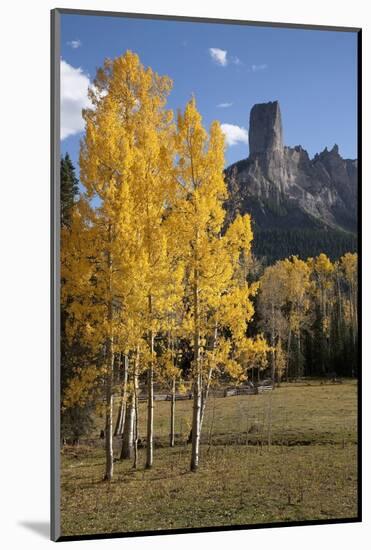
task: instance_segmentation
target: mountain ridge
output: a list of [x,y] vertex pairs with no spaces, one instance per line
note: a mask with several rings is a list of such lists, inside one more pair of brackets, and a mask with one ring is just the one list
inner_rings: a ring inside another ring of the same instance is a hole
[[[229,198],[226,204],[229,222],[238,214],[251,213],[255,234],[261,233],[258,240],[264,246],[262,233],[275,232],[275,241],[279,240],[279,231],[287,239],[295,240],[295,235],[305,230],[316,235],[317,244],[313,248],[313,256],[318,250],[321,239],[321,230],[324,234],[324,251],[333,257],[342,251],[355,251],[357,238],[357,190],[358,168],[357,159],[343,159],[339,153],[339,149],[336,143],[330,151],[326,148],[311,159],[307,151],[300,145],[294,147],[284,146],[281,114],[278,101],[253,105],[250,113],[249,136],[250,153],[248,157],[234,163],[226,168],[225,172],[229,193]],[[341,247],[329,245],[328,234],[335,244],[337,236]],[[262,246],[256,246],[256,256],[263,256]],[[290,246],[284,246],[286,252],[290,250]],[[298,248],[292,245],[293,253]]]

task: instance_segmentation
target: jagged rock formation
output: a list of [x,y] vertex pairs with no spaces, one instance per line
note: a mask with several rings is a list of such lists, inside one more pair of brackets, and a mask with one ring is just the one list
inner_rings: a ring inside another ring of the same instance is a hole
[[[274,234],[274,239],[280,241],[280,237],[293,242],[298,239],[300,233],[307,232],[306,241],[314,239],[313,252],[306,246],[305,254],[312,255],[322,250],[333,256],[356,247],[357,217],[357,160],[344,159],[340,156],[338,146],[334,146],[330,151],[326,149],[312,159],[301,146],[291,147],[284,146],[281,116],[279,102],[274,102],[254,105],[250,114],[249,143],[250,156],[226,168],[226,176],[230,192],[230,198],[227,204],[229,219],[233,219],[238,211],[242,213],[248,212],[252,214],[258,247],[260,242],[264,247],[264,232],[267,240]],[[284,248],[286,255],[300,253],[300,245],[289,245]],[[326,250],[325,244],[321,250],[321,239],[325,242],[330,240],[333,244],[327,246],[335,250]],[[258,255],[263,255],[264,251],[255,250]]]
[[254,105],[250,113],[249,138],[249,143],[250,155],[263,154],[269,151],[283,151],[283,137],[281,115],[279,104],[276,100],[275,102]]

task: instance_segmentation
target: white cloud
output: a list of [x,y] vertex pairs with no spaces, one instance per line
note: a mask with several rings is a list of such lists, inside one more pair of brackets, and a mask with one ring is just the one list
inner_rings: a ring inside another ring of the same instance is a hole
[[88,96],[88,88],[90,84],[89,77],[85,74],[81,68],[76,68],[70,65],[65,61],[61,59],[61,138],[62,140],[69,136],[76,134],[84,130],[84,121],[82,117],[82,109],[92,106]]
[[77,39],[78,40],[72,40],[67,42],[67,45],[74,49],[80,48],[82,44],[81,40]]
[[268,65],[267,64],[263,64],[257,65],[253,64],[251,67],[251,68],[253,72],[262,71],[266,69],[267,69]]
[[222,66],[226,66],[228,63],[227,56],[227,52],[228,51],[217,48],[209,48],[209,52],[213,60],[218,64]]
[[231,102],[223,102],[225,103],[220,103],[216,106],[219,108],[228,108],[232,106],[234,104]]
[[226,142],[228,146],[232,146],[239,143],[243,143],[248,144],[248,132],[245,128],[237,126],[232,124],[225,123],[221,124],[221,128],[223,133],[224,133],[226,138]]

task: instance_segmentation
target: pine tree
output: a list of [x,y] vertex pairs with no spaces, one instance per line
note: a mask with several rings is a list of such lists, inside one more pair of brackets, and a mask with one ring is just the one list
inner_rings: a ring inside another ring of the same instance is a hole
[[78,186],[78,179],[75,174],[75,169],[68,153],[66,152],[64,157],[61,158],[60,169],[60,180],[61,184],[60,189],[60,206],[61,226],[69,226],[71,219],[71,210],[74,204],[76,196],[77,196],[79,191]]
[[[66,407],[66,396],[69,391],[69,387],[77,373],[81,371],[89,360],[89,349],[76,339],[70,342],[66,334],[66,326],[68,315],[66,304],[73,298],[69,295],[66,299],[61,301],[61,399],[62,403],[61,412],[61,433],[62,441],[69,441],[78,442],[81,436],[89,433],[93,426],[92,414],[94,405],[89,401],[80,404],[76,402]],[[78,194],[78,180],[75,174],[75,168],[67,152],[60,162],[60,213],[62,241],[69,232],[75,203]],[[62,276],[61,283],[63,296],[65,281]]]

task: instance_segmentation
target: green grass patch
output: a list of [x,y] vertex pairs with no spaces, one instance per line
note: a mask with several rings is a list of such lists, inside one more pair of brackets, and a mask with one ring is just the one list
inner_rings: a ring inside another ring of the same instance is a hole
[[[312,382],[307,384],[288,384],[262,395],[209,399],[203,430],[200,467],[196,474],[189,472],[190,446],[186,444],[191,418],[191,401],[181,401],[176,403],[176,448],[168,448],[170,402],[155,402],[155,431],[156,437],[154,468],[149,471],[144,469],[145,449],[139,450],[139,468],[133,471],[131,461],[115,462],[114,480],[110,483],[103,482],[104,464],[103,444],[98,437],[102,419],[97,419],[97,436],[87,444],[65,448],[62,453],[62,535],[69,535],[200,527],[356,517],[357,513],[357,386],[354,381],[337,385]],[[140,437],[145,437],[145,403],[140,406]],[[115,453],[119,455],[120,439],[115,437]]]

